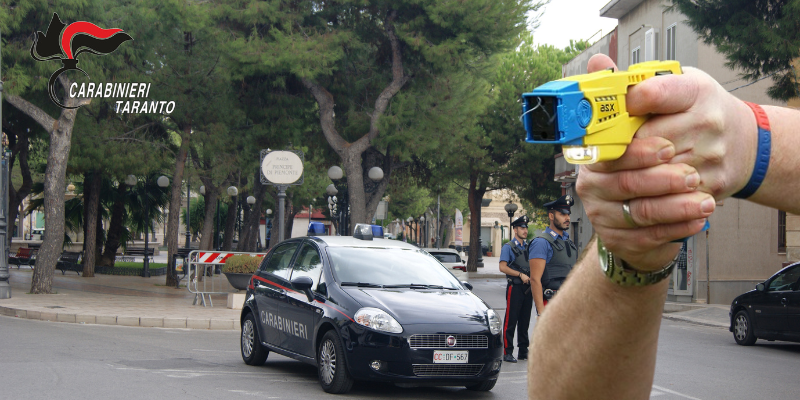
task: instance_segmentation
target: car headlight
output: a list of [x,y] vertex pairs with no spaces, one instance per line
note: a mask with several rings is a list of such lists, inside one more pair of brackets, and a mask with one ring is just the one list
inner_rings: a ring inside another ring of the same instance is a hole
[[500,333],[502,324],[493,309],[488,309],[486,313],[487,317],[487,321],[491,332],[494,336]]
[[357,311],[354,317],[355,322],[363,326],[376,330],[391,333],[402,333],[404,328],[391,316],[383,310],[376,308],[366,307]]

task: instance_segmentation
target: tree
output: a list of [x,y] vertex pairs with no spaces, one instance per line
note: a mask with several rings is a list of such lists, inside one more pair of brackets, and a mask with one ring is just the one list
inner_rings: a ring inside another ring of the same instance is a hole
[[540,197],[546,198],[557,192],[559,186],[552,181],[553,157],[556,152],[555,146],[530,145],[524,142],[525,133],[519,120],[521,94],[546,82],[560,78],[562,65],[589,44],[584,42],[573,44],[565,50],[556,49],[551,46],[533,46],[533,35],[525,34],[520,37],[520,44],[516,50],[499,56],[489,79],[491,85],[489,92],[491,103],[485,109],[475,127],[462,129],[459,150],[463,155],[459,158],[450,155],[456,161],[448,166],[450,171],[467,182],[468,200],[470,215],[470,227],[468,271],[476,271],[479,246],[481,201],[487,190],[512,189],[532,203],[537,204]]
[[[509,40],[524,30],[526,13],[539,7],[528,0],[497,1],[485,0],[468,0],[453,2],[406,0],[390,2],[372,0],[331,2],[300,1],[283,8],[275,1],[267,1],[237,14],[236,19],[250,23],[232,46],[242,63],[250,63],[255,70],[285,71],[300,80],[316,102],[320,128],[327,142],[340,159],[347,178],[352,224],[369,221],[383,195],[392,172],[392,147],[378,148],[379,139],[392,134],[383,129],[388,110],[398,95],[407,91],[422,95],[432,86],[425,83],[465,68],[474,62],[511,45]],[[383,168],[385,178],[375,191],[367,193],[364,188],[367,171],[378,164]],[[423,133],[436,143],[441,131],[429,130]],[[369,150],[375,157],[364,157]]]
[[672,0],[672,8],[676,8],[687,17],[687,22],[706,44],[713,44],[727,59],[726,66],[732,69],[741,69],[743,78],[752,82],[771,76],[774,83],[766,92],[771,98],[782,101],[800,97],[797,72],[793,64],[800,55],[800,1],[794,0]]

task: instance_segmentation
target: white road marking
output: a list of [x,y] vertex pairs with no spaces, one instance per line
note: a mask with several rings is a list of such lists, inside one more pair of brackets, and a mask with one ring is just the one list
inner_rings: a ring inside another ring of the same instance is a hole
[[668,389],[655,385],[651,386],[655,389],[678,396],[688,399],[693,400],[701,400],[701,399],[684,394]]

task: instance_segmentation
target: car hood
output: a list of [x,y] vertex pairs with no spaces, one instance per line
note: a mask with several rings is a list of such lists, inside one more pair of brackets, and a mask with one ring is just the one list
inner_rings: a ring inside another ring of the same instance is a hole
[[475,324],[486,325],[485,313],[489,307],[479,298],[471,292],[466,290],[426,290],[404,289],[352,288],[347,288],[346,292],[363,307],[375,307],[387,311],[401,324]]

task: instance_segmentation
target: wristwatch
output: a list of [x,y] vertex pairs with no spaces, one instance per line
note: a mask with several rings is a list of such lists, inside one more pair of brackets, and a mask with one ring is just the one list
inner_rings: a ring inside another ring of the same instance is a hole
[[607,249],[599,238],[597,242],[600,265],[605,276],[615,283],[622,286],[634,286],[638,287],[651,285],[661,281],[669,276],[677,263],[681,253],[679,251],[674,259],[662,268],[658,270],[650,272],[644,272],[638,271],[623,260],[613,254]]

